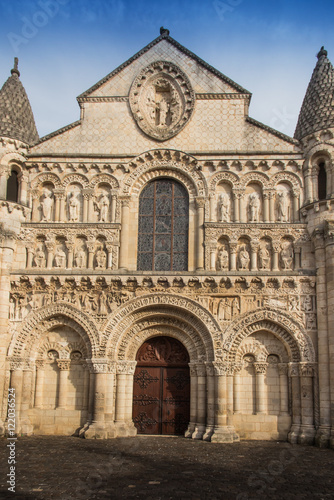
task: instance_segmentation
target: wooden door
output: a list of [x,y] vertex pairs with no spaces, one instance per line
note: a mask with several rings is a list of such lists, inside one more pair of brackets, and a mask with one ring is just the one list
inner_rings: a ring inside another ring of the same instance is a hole
[[137,353],[137,365],[134,377],[133,420],[139,434],[159,434],[180,435],[184,433],[188,426],[190,409],[190,396],[189,357],[187,351],[180,342],[175,339],[167,337],[156,337],[144,343]]

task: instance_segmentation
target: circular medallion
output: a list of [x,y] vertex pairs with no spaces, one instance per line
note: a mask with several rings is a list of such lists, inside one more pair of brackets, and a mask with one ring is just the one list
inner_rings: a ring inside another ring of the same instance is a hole
[[151,137],[161,141],[166,140],[176,135],[186,125],[190,118],[194,108],[195,97],[188,78],[177,66],[172,63],[165,61],[157,61],[144,68],[134,80],[130,90],[129,99],[131,110],[136,121],[141,130]]

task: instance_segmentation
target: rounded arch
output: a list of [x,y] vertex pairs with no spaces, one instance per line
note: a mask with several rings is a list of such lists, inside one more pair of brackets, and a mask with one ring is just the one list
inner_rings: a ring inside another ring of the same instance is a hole
[[191,299],[171,294],[152,294],[133,299],[122,306],[112,318],[108,322],[102,334],[100,348],[100,356],[110,355],[113,356],[118,356],[119,352],[124,352],[125,347],[121,350],[121,345],[126,346],[131,339],[135,336],[131,334],[131,328],[143,321],[148,321],[153,317],[153,323],[158,322],[166,323],[167,318],[179,325],[178,329],[180,330],[180,325],[187,325],[187,328],[191,328],[191,334],[197,347],[198,356],[205,356],[208,361],[213,360],[215,355],[214,351],[216,345],[220,344],[219,333],[220,328],[218,324],[211,314],[203,307]]
[[278,312],[270,309],[266,309],[261,311],[257,311],[251,314],[247,313],[239,317],[238,321],[232,323],[224,334],[225,339],[223,347],[225,354],[229,361],[236,362],[236,355],[239,347],[243,339],[254,333],[261,331],[266,331],[271,333],[283,343],[287,350],[291,362],[315,362],[315,351],[311,340],[301,325],[293,318],[284,312]]
[[112,189],[116,189],[119,188],[119,183],[117,179],[113,176],[109,174],[96,174],[90,181],[90,186],[91,188],[95,188],[99,183],[109,184]]
[[233,189],[239,189],[240,187],[240,179],[236,174],[229,172],[218,172],[213,175],[210,181],[209,188],[209,193],[214,195],[218,184],[221,182],[225,182],[229,184]]
[[38,175],[32,182],[31,185],[32,189],[36,189],[40,187],[42,184],[47,183],[51,183],[53,184],[55,188],[61,188],[61,183],[60,179],[56,174],[52,173],[46,173]]
[[96,356],[99,344],[99,336],[95,325],[85,313],[76,309],[75,307],[67,303],[56,303],[38,310],[29,315],[23,323],[21,328],[14,336],[8,350],[8,356],[15,356],[22,357],[24,356],[33,357],[37,350],[41,337],[45,332],[60,326],[67,325],[78,333],[82,339],[86,347],[87,352],[89,356]]
[[294,173],[288,172],[277,172],[277,173],[273,175],[270,179],[270,183],[269,187],[273,189],[277,186],[276,185],[283,182],[289,184],[289,185],[297,195],[299,193],[302,186],[302,182],[299,176],[295,175]]
[[7,153],[6,153],[2,156],[0,166],[10,168],[10,163],[14,163],[18,165],[22,171],[22,165],[24,164],[25,160],[25,159],[21,154],[13,152],[9,152]]
[[82,188],[86,188],[89,187],[89,181],[87,177],[82,174],[77,173],[75,174],[69,174],[65,176],[62,180],[62,187],[65,188],[70,184],[72,183],[76,183],[80,185],[81,185]]
[[245,174],[244,175],[240,181],[240,187],[244,189],[245,189],[248,184],[253,183],[260,185],[262,189],[264,189],[268,186],[269,178],[267,174],[260,172],[250,172]]

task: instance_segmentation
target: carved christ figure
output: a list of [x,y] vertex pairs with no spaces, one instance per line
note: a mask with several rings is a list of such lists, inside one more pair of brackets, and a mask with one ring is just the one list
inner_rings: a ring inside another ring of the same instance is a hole
[[225,193],[221,193],[219,197],[218,205],[219,219],[220,222],[228,222],[230,218],[229,216],[230,208],[230,197]]
[[53,205],[52,193],[48,192],[50,191],[45,190],[43,196],[43,200],[41,201],[42,215],[42,222],[47,222],[51,220],[51,217]]
[[286,222],[288,219],[288,197],[286,192],[285,191],[281,191],[277,193],[277,213],[278,221]]
[[99,222],[107,222],[108,220],[109,203],[109,199],[107,195],[104,193],[103,193],[100,198],[98,205],[99,215]]
[[240,269],[244,269],[242,270],[248,269],[250,258],[249,253],[246,248],[246,245],[242,245],[240,249],[239,258],[239,265]]
[[249,195],[249,221],[252,222],[257,222],[259,221],[260,203],[260,199],[258,194],[254,192]]
[[69,218],[71,222],[77,222],[79,218],[79,208],[80,204],[74,192],[72,192],[70,196],[69,203],[68,201],[69,207]]

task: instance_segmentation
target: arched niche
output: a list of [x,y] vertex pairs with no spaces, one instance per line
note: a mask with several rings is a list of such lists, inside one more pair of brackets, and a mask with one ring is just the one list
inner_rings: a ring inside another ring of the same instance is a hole
[[220,182],[216,187],[216,220],[219,222],[229,222],[233,219],[234,215],[233,208],[233,202],[232,185],[228,182]]
[[258,183],[254,182],[250,182],[246,187],[245,192],[246,206],[247,214],[247,218],[248,222],[261,222],[263,219],[263,201],[262,186]]
[[275,208],[276,220],[279,222],[293,222],[293,203],[291,186],[285,182],[279,182],[276,186],[276,199]]

